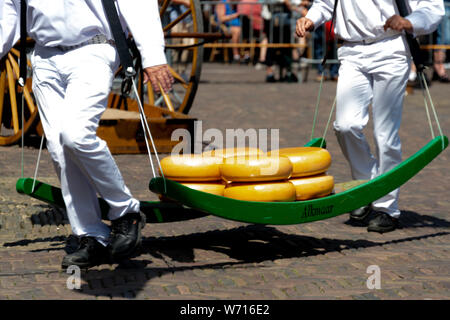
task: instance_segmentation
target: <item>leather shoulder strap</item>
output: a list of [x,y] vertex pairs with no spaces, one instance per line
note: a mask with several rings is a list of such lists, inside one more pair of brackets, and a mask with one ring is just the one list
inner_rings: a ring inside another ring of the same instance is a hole
[[21,87],[25,86],[27,75],[27,59],[26,52],[27,30],[27,22],[26,20],[27,16],[26,11],[27,13],[27,4],[25,0],[21,0],[20,7],[20,49],[19,47],[20,55],[20,63],[19,61],[20,68],[20,72],[18,82]]
[[124,33],[122,29],[120,21],[115,4],[115,0],[102,0],[102,2],[109,25],[113,36],[115,41],[121,63],[125,71],[125,75],[128,77],[134,76],[136,73],[134,66],[133,61],[127,41]]
[[[331,38],[331,32],[332,32],[335,25],[336,16],[336,12],[338,3],[338,0],[335,0],[332,16],[330,29],[329,33],[330,37],[328,38]],[[325,48],[325,53],[321,64],[323,65],[321,66],[325,66],[325,64],[330,54],[330,51],[332,51],[327,49],[329,48]],[[329,45],[327,44],[326,44],[327,46]]]
[[[405,36],[414,62],[418,71],[422,72],[425,66],[424,65],[424,59],[421,50],[420,51],[420,46],[416,38],[415,38],[410,34],[406,32],[405,31]],[[395,0],[400,16],[404,17],[408,15],[409,15],[409,11],[406,5],[405,0]]]

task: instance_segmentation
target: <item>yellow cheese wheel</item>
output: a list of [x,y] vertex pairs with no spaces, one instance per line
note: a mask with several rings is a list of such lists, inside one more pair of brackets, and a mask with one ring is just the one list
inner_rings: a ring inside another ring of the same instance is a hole
[[289,181],[294,185],[296,192],[296,200],[306,200],[323,197],[329,195],[333,191],[334,185],[334,179],[332,175],[321,174],[321,175],[299,178],[290,179]]
[[177,181],[214,181],[221,180],[220,166],[224,160],[220,157],[203,156],[200,154],[191,154],[187,155],[174,155],[161,159],[161,166],[165,177]]
[[285,156],[289,158],[293,166],[292,177],[299,177],[316,175],[327,171],[331,164],[331,156],[329,152],[325,149],[316,147],[299,147],[295,148],[285,148],[274,151],[269,152],[267,156],[274,155]]
[[242,148],[232,148],[216,149],[203,152],[203,155],[208,156],[213,156],[225,158],[237,156],[256,155],[264,155],[264,153],[261,149],[257,148],[244,147]]
[[223,196],[225,187],[225,184],[221,183],[206,183],[208,182],[202,183],[193,182],[191,183],[182,183],[182,185],[186,186],[193,189],[200,191],[217,195],[222,196]]
[[223,180],[230,182],[248,182],[267,181],[284,180],[290,178],[292,171],[292,165],[287,157],[274,157],[260,156],[254,155],[256,156],[240,156],[225,158],[222,165],[220,166],[220,170]]
[[294,201],[296,196],[295,186],[288,181],[275,181],[277,182],[253,183],[233,183],[228,185],[224,191],[224,196],[227,197],[239,200],[250,201],[275,202],[281,202]]

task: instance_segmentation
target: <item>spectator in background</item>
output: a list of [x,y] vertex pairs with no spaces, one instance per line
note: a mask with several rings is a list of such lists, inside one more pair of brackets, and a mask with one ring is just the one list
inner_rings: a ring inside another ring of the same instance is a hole
[[[175,20],[182,14],[190,8],[191,0],[172,0],[165,13],[162,17],[163,26],[167,25],[171,22]],[[190,49],[184,50],[170,50],[166,51],[166,55],[169,64],[177,62],[187,62],[189,57]],[[188,16],[171,28],[168,32],[188,32],[192,30],[193,24],[192,16],[188,15]],[[173,44],[193,45],[195,42],[193,38],[186,38],[176,39],[178,38],[170,39],[170,37],[167,41],[168,43]],[[183,77],[188,77],[183,72]]]
[[[336,57],[336,50],[335,39],[333,30],[330,31],[331,22],[329,21],[314,30],[313,34],[314,50],[314,59],[322,59],[324,55],[324,50],[331,50],[335,52],[329,57]],[[339,64],[329,64],[329,74],[326,73],[325,67],[320,62],[317,66],[317,72],[318,72],[316,80],[320,81],[323,76],[325,81],[326,80],[330,79],[337,82],[338,76]]]
[[[326,22],[325,24],[320,26],[314,30],[313,35],[313,59],[322,59],[324,55],[324,49],[335,51],[332,57],[336,57],[336,47],[335,42],[334,31],[330,29],[331,22]],[[329,74],[326,73],[322,64],[317,64],[317,76],[316,80],[320,81],[323,75],[325,78],[324,80],[330,79],[334,81],[338,80],[338,72],[339,64],[329,64]],[[312,5],[312,1],[298,0],[290,0],[294,3],[299,2],[297,12],[294,16],[297,20],[302,17],[306,16],[309,7]],[[305,38],[300,38],[304,41]]]
[[292,64],[291,69],[294,71],[298,71],[300,63],[300,58],[304,53],[306,46],[306,39],[304,38],[297,37],[295,33],[296,25],[296,21],[300,18],[306,16],[308,8],[310,5],[310,1],[306,0],[290,0],[287,4],[291,12],[291,17],[290,21],[291,27],[291,32],[294,36],[293,40],[295,44],[303,45],[303,47],[294,47],[292,50]]
[[[434,69],[432,80],[446,83],[450,83],[450,79],[446,72],[444,64],[446,60],[446,49],[439,49],[433,51],[433,71]],[[436,39],[436,44],[441,45],[450,45],[450,0],[444,0],[445,4],[445,15],[441,23],[435,33]]]
[[[265,45],[269,43],[268,35],[270,30],[270,22],[272,15],[267,4],[262,5],[261,15],[263,27],[262,32],[262,38],[260,44]],[[261,46],[259,54],[259,60],[255,67],[258,70],[262,69],[266,64],[266,82],[274,82],[275,80],[273,73],[273,68],[268,66],[266,62],[267,54],[267,50],[268,50],[267,46]],[[267,81],[272,80],[274,81]]]
[[[245,3],[238,4],[237,11],[241,14],[241,18],[242,26],[241,24],[243,38],[247,40],[250,44],[254,40],[258,40],[262,37],[263,21],[261,14],[262,9],[262,5],[258,3],[260,0],[241,0]],[[248,63],[250,59],[250,54],[247,52],[244,57],[244,62]]]
[[[228,29],[231,34],[231,43],[238,45],[241,34],[241,23],[239,18],[241,14],[237,12],[236,5],[231,5],[228,0],[220,0],[220,2],[216,5],[215,9],[216,19],[219,24],[224,24]],[[234,47],[232,48],[233,54],[233,62],[240,62],[239,48]]]
[[[264,31],[268,38],[268,43],[291,43],[294,36],[293,30],[291,30],[291,20],[292,14],[291,10],[292,6],[290,0],[276,0],[273,5],[270,6],[270,14],[264,14]],[[279,81],[286,82],[297,82],[298,80],[296,76],[292,71],[292,48],[267,48],[265,64],[267,65],[266,82],[276,82],[273,66],[276,62],[280,69]]]

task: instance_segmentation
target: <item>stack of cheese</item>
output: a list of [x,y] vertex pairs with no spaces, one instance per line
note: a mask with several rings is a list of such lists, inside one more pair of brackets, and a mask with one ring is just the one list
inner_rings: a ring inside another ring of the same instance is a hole
[[298,147],[296,148],[285,148],[270,152],[269,155],[274,153],[289,158],[289,159],[293,166],[292,174],[289,180],[295,187],[296,191],[296,200],[307,200],[326,196],[332,193],[334,186],[334,177],[325,173],[331,165],[331,155],[326,149],[315,147]]
[[277,201],[295,201],[295,188],[288,180],[292,173],[293,166],[288,158],[283,156],[270,156],[259,150],[258,153],[230,156],[232,157],[225,157],[223,163],[220,168],[222,179],[227,183],[223,196],[239,200],[250,201],[278,202]]
[[199,154],[170,156],[162,159],[161,164],[165,177],[177,181],[186,186],[197,190],[240,200],[251,201],[265,201],[270,202],[304,200],[327,195],[333,190],[333,177],[323,174],[331,164],[331,157],[326,150],[319,148],[292,148],[273,151],[266,154],[257,148],[244,148],[222,149],[209,151]]

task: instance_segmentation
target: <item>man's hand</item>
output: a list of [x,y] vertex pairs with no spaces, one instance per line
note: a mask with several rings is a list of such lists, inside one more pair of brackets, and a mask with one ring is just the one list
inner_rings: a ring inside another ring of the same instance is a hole
[[301,17],[303,18],[298,19],[296,23],[296,32],[297,36],[302,37],[304,37],[305,36],[307,31],[313,31],[314,29],[314,23],[309,19],[305,17]]
[[384,26],[384,28],[385,32],[388,28],[398,31],[402,31],[404,30],[409,33],[413,33],[413,27],[410,21],[398,15],[394,15],[387,20]]
[[160,93],[159,83],[165,92],[169,92],[172,88],[172,84],[174,83],[174,79],[168,67],[169,66],[165,64],[151,67],[144,68],[144,83],[150,82],[154,91],[155,92]]

